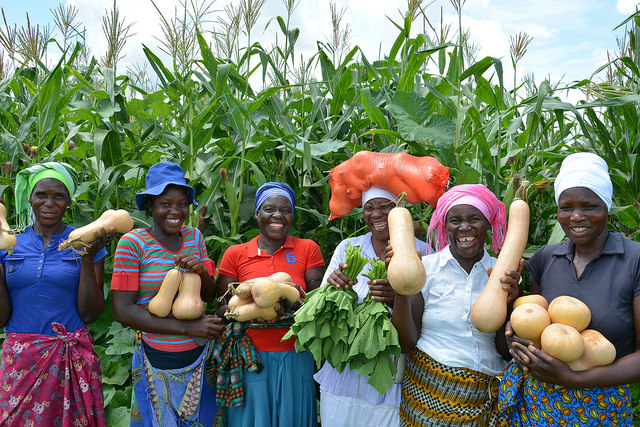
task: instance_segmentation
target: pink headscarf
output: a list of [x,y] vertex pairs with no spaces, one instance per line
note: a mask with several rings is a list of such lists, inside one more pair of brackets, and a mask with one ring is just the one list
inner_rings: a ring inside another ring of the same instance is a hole
[[441,250],[449,243],[445,225],[447,212],[453,207],[462,204],[474,206],[479,209],[492,226],[492,244],[491,248],[493,252],[497,252],[502,246],[506,231],[506,216],[505,205],[500,201],[496,197],[490,190],[483,185],[479,184],[462,184],[451,188],[438,199],[437,206],[432,216],[428,229],[428,236],[430,246],[432,242],[432,236],[431,231],[436,230],[436,250]]

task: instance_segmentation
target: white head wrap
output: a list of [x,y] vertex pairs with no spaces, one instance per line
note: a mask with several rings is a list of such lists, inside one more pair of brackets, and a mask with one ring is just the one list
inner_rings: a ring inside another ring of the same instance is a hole
[[372,186],[367,190],[362,193],[362,206],[368,201],[375,198],[383,198],[394,202],[398,198],[394,194],[386,190],[379,187]]
[[572,154],[566,157],[563,161],[559,172],[555,180],[555,199],[557,204],[561,193],[569,188],[580,187],[585,187],[593,191],[605,204],[610,211],[612,203],[613,186],[608,171],[608,166],[605,160],[596,154],[584,152]]

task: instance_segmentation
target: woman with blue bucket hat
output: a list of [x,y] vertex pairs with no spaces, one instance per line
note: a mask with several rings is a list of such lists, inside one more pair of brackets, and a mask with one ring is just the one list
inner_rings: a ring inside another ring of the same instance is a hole
[[150,167],[146,176],[146,190],[135,195],[138,210],[148,212],[153,219],[150,227],[132,230],[121,238],[116,249],[111,287],[114,319],[137,330],[133,363],[134,393],[132,400],[131,425],[140,426],[212,425],[222,417],[216,417],[215,390],[208,385],[204,376],[205,358],[210,340],[219,336],[223,329],[220,317],[206,315],[194,320],[178,320],[171,313],[165,317],[159,317],[148,311],[148,304],[157,293],[167,272],[177,265],[183,270],[197,273],[201,279],[201,299],[209,303],[216,295],[214,277],[215,269],[213,261],[209,259],[201,232],[196,228],[184,225],[191,204],[196,205],[194,189],[187,184],[182,168],[173,162],[161,162]]

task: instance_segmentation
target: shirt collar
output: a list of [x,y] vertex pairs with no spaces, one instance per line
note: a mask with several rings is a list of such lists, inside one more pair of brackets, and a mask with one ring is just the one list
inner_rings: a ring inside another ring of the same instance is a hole
[[[265,251],[259,250],[258,245],[258,241],[261,236],[260,235],[247,242],[248,248],[248,257],[250,258],[259,256],[264,255],[269,255]],[[293,238],[291,236],[287,236],[285,241],[281,248],[294,248]]]
[[[458,261],[454,258],[452,254],[450,249],[450,245],[447,245],[441,252],[439,263],[440,268],[444,267],[448,262],[452,262],[459,265]],[[485,270],[492,267],[491,262],[491,257],[485,248],[483,256],[478,262],[483,266]]]
[[[620,233],[612,231],[609,231],[607,240],[600,255],[605,254],[609,255],[624,254],[624,250],[623,239]],[[570,240],[566,240],[557,245],[553,252],[553,255],[558,256],[564,256],[573,257],[575,246],[574,242]]]

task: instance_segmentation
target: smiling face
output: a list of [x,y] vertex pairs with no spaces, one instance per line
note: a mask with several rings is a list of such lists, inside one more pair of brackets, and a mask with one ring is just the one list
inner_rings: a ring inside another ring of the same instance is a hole
[[562,192],[558,200],[557,218],[568,238],[572,240],[577,246],[586,245],[590,245],[599,242],[606,241],[607,235],[607,220],[608,212],[605,203],[590,189],[583,187],[573,187]]
[[150,204],[150,209],[154,223],[153,227],[157,229],[166,235],[175,235],[179,234],[181,228],[189,213],[189,207],[187,191],[184,187],[169,184],[161,194],[153,197]]
[[36,222],[45,227],[51,227],[62,223],[62,219],[66,210],[70,203],[70,199],[68,191],[65,185],[57,179],[53,178],[44,178],[36,183],[31,194],[29,201],[33,210]]
[[363,218],[372,234],[373,239],[385,242],[389,241],[388,216],[390,211],[395,206],[393,202],[384,198],[375,198],[367,201],[363,207]]
[[293,210],[290,200],[281,195],[275,195],[267,198],[261,205],[256,213],[256,218],[258,221],[261,235],[266,238],[273,241],[285,241],[293,219]]
[[453,255],[463,268],[469,272],[475,263],[482,259],[484,252],[484,245],[486,240],[489,223],[480,210],[473,206],[463,204],[452,207],[447,213],[445,225],[449,241],[450,248]]

